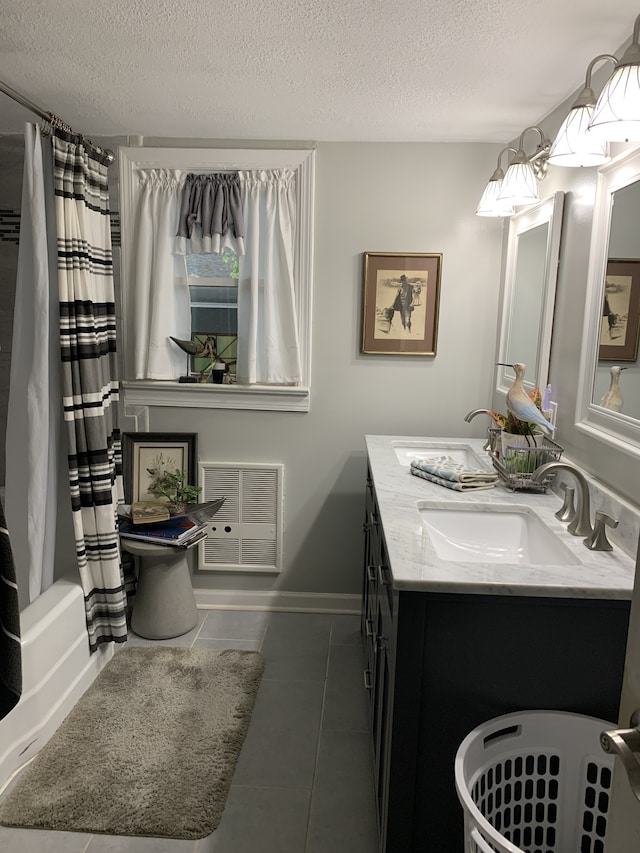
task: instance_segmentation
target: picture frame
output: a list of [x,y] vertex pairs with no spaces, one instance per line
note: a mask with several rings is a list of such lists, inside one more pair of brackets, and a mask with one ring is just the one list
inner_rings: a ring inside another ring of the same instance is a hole
[[363,300],[361,354],[436,356],[437,350],[438,321],[442,259],[442,253],[404,253],[364,252]]
[[158,462],[171,470],[187,470],[187,483],[194,485],[197,474],[197,433],[163,433],[142,432],[138,433],[123,433],[123,475],[125,502],[129,504],[143,500],[157,500],[147,490],[152,478],[148,472],[149,466],[157,467]]
[[632,362],[637,360],[640,334],[640,259],[611,259],[607,260],[607,266],[605,278],[598,359],[601,361]]

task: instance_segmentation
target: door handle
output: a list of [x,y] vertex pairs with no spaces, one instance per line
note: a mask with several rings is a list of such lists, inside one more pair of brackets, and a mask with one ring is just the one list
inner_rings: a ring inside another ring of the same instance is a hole
[[631,715],[630,728],[626,729],[618,729],[602,732],[600,738],[601,747],[606,753],[618,756],[626,770],[633,794],[640,802],[640,708]]

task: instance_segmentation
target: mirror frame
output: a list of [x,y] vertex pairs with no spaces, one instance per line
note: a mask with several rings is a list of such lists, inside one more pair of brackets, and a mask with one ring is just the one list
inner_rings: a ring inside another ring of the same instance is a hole
[[[506,362],[509,349],[510,326],[515,294],[515,280],[517,264],[519,239],[522,234],[544,223],[549,223],[544,268],[544,288],[538,340],[538,371],[535,377],[525,378],[524,384],[529,390],[537,386],[543,393],[548,382],[554,312],[560,250],[565,192],[559,191],[553,195],[514,214],[510,219],[508,232],[499,347],[497,361]],[[516,375],[509,369],[498,365],[496,373],[496,392],[506,395]]]
[[576,428],[630,455],[640,457],[640,420],[621,413],[612,412],[592,402],[600,334],[603,291],[608,255],[613,192],[640,180],[640,147],[635,146],[632,150],[624,152],[599,168],[596,187],[587,280],[586,305],[580,361],[580,369],[576,407]]

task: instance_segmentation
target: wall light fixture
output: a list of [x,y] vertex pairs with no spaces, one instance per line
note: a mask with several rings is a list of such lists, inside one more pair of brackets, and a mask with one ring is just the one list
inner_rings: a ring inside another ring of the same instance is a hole
[[598,98],[588,132],[598,139],[608,141],[636,141],[640,139],[640,14],[635,20],[631,43],[620,60],[617,60],[615,69]]
[[593,117],[596,104],[596,97],[591,86],[591,78],[595,64],[605,60],[617,63],[616,57],[609,54],[601,54],[593,59],[587,68],[585,85],[563,122],[557,134],[550,151],[548,161],[551,165],[567,167],[589,167],[601,165],[609,159],[609,143],[588,130]]
[[[525,129],[520,136],[517,153],[509,166],[502,182],[502,186],[497,199],[509,203],[513,206],[533,204],[539,200],[536,171],[542,175],[542,168],[546,163],[551,144],[539,126],[532,126]],[[528,157],[524,149],[524,136],[530,129],[538,132],[540,136],[540,144],[532,157]],[[534,160],[538,165],[534,168]]]
[[508,151],[518,154],[515,148],[507,146],[500,151],[497,162],[497,167],[489,180],[478,205],[476,215],[490,217],[506,217],[511,216],[514,212],[514,207],[510,202],[498,199],[504,177],[504,172],[501,166],[501,159],[503,154]]

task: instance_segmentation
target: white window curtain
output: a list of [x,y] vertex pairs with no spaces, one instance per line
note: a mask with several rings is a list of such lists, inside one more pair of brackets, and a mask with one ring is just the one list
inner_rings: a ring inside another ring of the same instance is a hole
[[296,231],[296,192],[294,171],[284,169],[280,170],[243,171],[239,172],[243,193],[243,214],[246,232],[245,253],[240,259],[238,302],[238,382],[244,384],[272,384],[295,385],[301,383],[301,364],[295,299],[294,250]]
[[168,170],[148,170],[140,173],[141,190],[138,208],[135,243],[135,266],[133,303],[134,323],[131,327],[134,351],[135,379],[175,380],[184,372],[185,354],[169,341],[171,335],[185,340],[190,338],[190,308],[188,287],[184,275],[182,260],[173,255],[178,217],[179,191],[179,174]]

